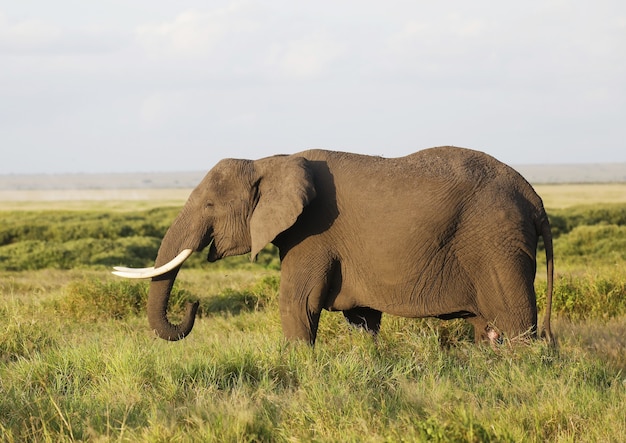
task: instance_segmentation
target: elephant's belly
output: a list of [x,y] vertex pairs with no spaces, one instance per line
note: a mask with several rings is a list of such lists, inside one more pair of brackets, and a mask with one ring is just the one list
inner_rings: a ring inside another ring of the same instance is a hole
[[398,316],[414,318],[435,317],[446,319],[472,317],[477,311],[472,298],[469,294],[456,290],[445,290],[443,291],[432,291],[415,293],[407,291],[402,293],[399,293],[392,297],[382,297],[379,303],[371,307],[385,313]]
[[452,306],[448,308],[438,309],[434,306],[400,305],[389,305],[382,308],[374,308],[388,314],[401,317],[414,318],[434,317],[447,320],[451,319],[472,317],[476,315],[473,308],[466,305]]
[[426,317],[455,318],[473,316],[476,312],[472,295],[463,285],[457,284],[453,281],[425,288],[412,282],[396,282],[396,284],[385,284],[379,281],[374,283],[370,281],[368,285],[356,285],[344,284],[340,291],[330,294],[324,307],[330,311],[343,311],[359,307],[368,307],[389,314],[403,317],[418,318]]
[[[342,287],[331,287],[324,304],[324,308],[329,311],[344,311],[359,307],[367,307],[398,316],[413,317],[426,316],[415,303],[411,302],[400,296],[396,296],[396,292],[393,287],[379,284],[372,283],[368,285],[353,285],[348,283],[348,281],[344,281]],[[376,287],[376,291],[371,289]]]

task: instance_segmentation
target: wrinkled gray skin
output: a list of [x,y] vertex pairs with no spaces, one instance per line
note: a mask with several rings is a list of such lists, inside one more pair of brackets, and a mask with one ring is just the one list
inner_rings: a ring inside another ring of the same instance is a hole
[[[342,311],[349,322],[375,333],[379,330],[382,312],[405,317],[465,318],[474,326],[476,340],[537,334],[537,312],[534,285],[538,236],[544,237],[548,266],[548,304],[543,334],[551,340],[549,323],[552,285],[552,243],[549,223],[540,197],[517,172],[484,153],[460,148],[442,147],[424,150],[405,157],[392,159],[318,150],[312,150],[288,156],[275,156],[254,161],[227,159],[218,163],[194,190],[162,241],[155,266],[162,266],[187,247],[199,251],[210,245],[207,258],[211,263],[222,258],[251,252],[253,258],[270,241],[279,248],[281,261],[280,312],[284,335],[289,339],[301,339],[314,344],[321,310]],[[176,269],[151,281],[148,305],[149,324],[161,338],[175,341],[191,332],[198,303],[189,304],[186,318],[177,326],[166,319],[169,294],[179,269]]]

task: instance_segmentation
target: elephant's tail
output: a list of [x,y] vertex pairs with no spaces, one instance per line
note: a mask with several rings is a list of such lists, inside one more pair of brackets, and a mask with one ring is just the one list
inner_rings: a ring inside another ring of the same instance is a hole
[[540,231],[544,241],[546,257],[547,271],[546,309],[544,318],[542,335],[549,343],[553,343],[554,339],[551,330],[550,321],[552,306],[553,291],[554,269],[553,244],[550,224],[547,216],[545,212],[541,222]]

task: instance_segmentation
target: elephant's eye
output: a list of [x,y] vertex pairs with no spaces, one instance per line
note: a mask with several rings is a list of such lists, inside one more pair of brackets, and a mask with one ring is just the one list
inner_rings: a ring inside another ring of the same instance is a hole
[[205,207],[207,208],[211,208],[215,205],[214,204],[212,201],[208,201],[205,203]]

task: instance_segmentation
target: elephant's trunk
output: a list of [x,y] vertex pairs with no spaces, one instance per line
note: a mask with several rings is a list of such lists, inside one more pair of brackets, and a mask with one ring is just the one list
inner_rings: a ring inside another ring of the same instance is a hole
[[[113,274],[127,278],[152,278],[149,291],[147,309],[149,324],[159,337],[172,341],[180,340],[189,334],[193,327],[199,303],[187,303],[185,318],[179,324],[172,324],[169,320],[167,314],[168,303],[175,280],[182,264],[194,251],[202,249],[211,239],[209,227],[201,227],[202,229],[193,229],[193,218],[189,214],[194,212],[186,205],[166,233],[158,252],[154,267],[137,269],[122,267],[115,267]],[[205,235],[195,236],[189,234],[200,231]]]
[[[160,338],[172,341],[180,340],[189,334],[192,330],[199,303],[187,303],[185,317],[180,324],[172,324],[169,320],[167,314],[168,303],[174,283],[183,261],[198,247],[197,240],[190,240],[189,231],[194,231],[189,228],[187,205],[166,233],[159,249],[155,263],[155,268],[164,268],[169,263],[173,263],[176,257],[184,257],[181,262],[176,261],[176,266],[164,274],[153,277],[150,286],[147,305],[147,313],[150,326]],[[181,251],[188,252],[182,255]]]
[[179,269],[179,267],[161,276],[154,277],[151,282],[149,292],[147,307],[148,318],[150,326],[156,333],[161,338],[172,341],[182,339],[190,333],[193,327],[199,303],[197,302],[187,304],[185,316],[181,323],[176,325],[171,323],[168,319],[167,314],[168,303],[173,285]]

